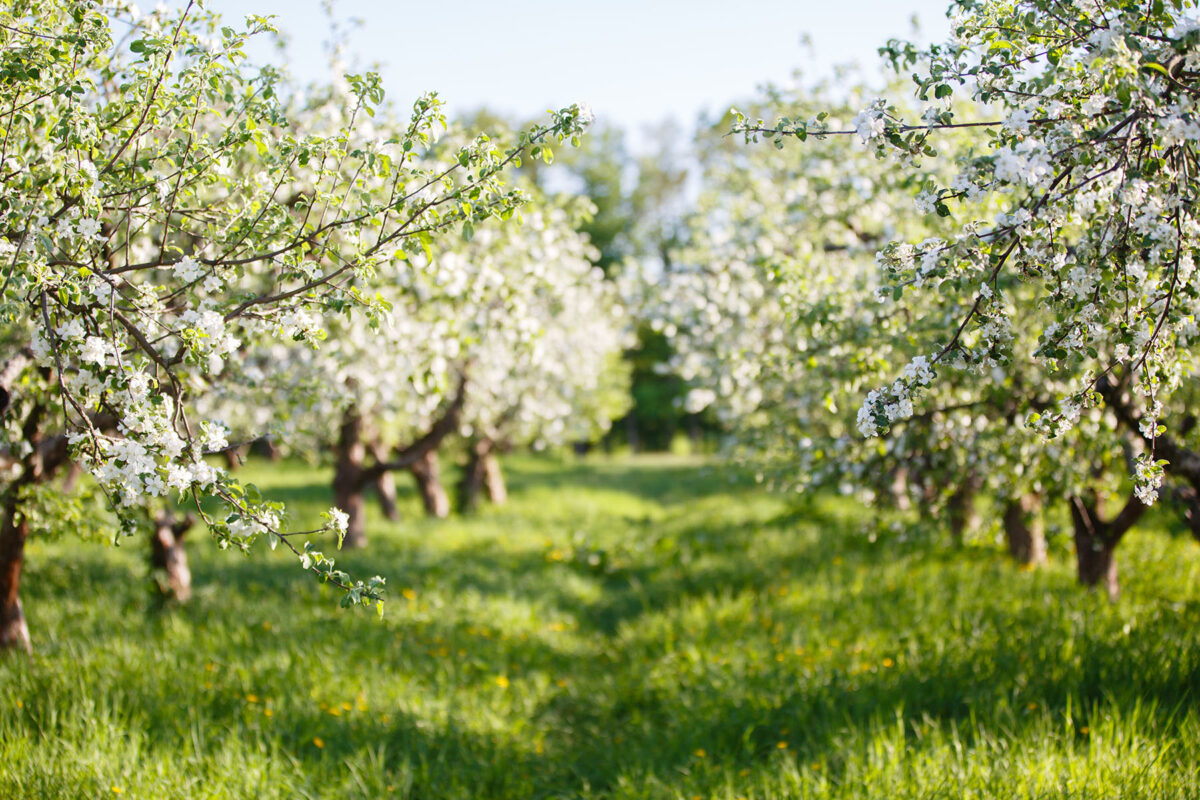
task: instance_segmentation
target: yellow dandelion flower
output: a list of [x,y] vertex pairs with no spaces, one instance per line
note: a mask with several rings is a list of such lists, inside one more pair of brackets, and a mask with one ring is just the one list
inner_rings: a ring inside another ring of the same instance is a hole
[[706,752],[703,748],[699,748],[694,751],[694,755],[698,758],[702,759],[706,757]]
[[325,745],[324,740],[320,737],[313,737],[313,744],[319,749],[323,749]]
[[886,668],[890,668],[894,667],[895,663],[893,659],[889,658],[883,658],[882,665]]
[[505,689],[509,687],[510,683],[509,679],[503,675],[498,675],[495,679],[495,683],[501,688]]
[[253,704],[258,702],[259,700],[258,696],[254,694],[248,694],[244,697],[248,702]]
[[776,746],[778,750],[784,750],[788,748],[788,743],[784,741],[779,741]]
[[124,794],[124,789],[120,786],[114,785],[110,787],[112,793],[117,794]]
[[402,590],[401,594],[403,598],[409,601],[415,600],[416,594],[414,590],[410,588],[406,588]]

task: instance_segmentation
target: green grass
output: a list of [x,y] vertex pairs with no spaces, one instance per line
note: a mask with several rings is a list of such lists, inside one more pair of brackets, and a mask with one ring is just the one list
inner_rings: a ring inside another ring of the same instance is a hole
[[[813,797],[1196,798],[1200,791],[1200,547],[1152,528],[1135,532],[1120,550],[1125,594],[1116,606],[1076,588],[1062,541],[1051,569],[1018,572],[990,541],[956,552],[935,543],[863,535],[862,511],[848,501],[821,497],[799,509],[700,461],[664,457],[613,461],[509,460],[512,503],[469,520],[423,521],[411,492],[402,497],[407,523],[373,525],[369,550],[340,557],[356,573],[380,571],[390,579],[391,598],[386,617],[337,609],[334,597],[303,576],[281,553],[220,554],[198,534],[191,553],[198,596],[183,610],[154,611],[138,544],[117,549],[67,540],[31,543],[24,595],[37,655],[0,662],[0,798],[131,797],[135,798],[808,798]],[[249,476],[311,517],[329,505],[326,473],[259,463]]]

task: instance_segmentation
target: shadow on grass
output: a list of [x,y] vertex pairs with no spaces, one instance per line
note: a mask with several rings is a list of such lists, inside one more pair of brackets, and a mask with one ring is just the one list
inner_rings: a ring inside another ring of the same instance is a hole
[[[382,538],[375,550],[342,556],[348,568],[386,571],[393,585],[447,597],[478,596],[483,607],[513,600],[574,621],[572,635],[511,636],[451,607],[389,617],[385,622],[343,612],[289,562],[267,556],[199,558],[193,566],[199,592],[193,604],[169,614],[144,615],[150,605],[139,566],[103,556],[31,565],[26,597],[37,634],[37,607],[68,596],[79,609],[57,623],[62,642],[40,642],[45,660],[81,653],[76,642],[152,656],[131,666],[110,700],[121,718],[164,747],[216,757],[222,736],[256,737],[291,754],[312,776],[341,761],[379,751],[382,769],[439,793],[432,781],[451,775],[483,796],[519,796],[530,779],[545,797],[584,785],[603,791],[629,775],[652,775],[667,783],[693,763],[698,747],[741,768],[779,758],[780,742],[799,758],[836,762],[846,747],[902,716],[910,739],[920,725],[1012,732],[1071,707],[1080,723],[1097,704],[1118,710],[1148,707],[1161,731],[1173,731],[1178,711],[1200,700],[1200,681],[1194,649],[1166,662],[1159,644],[1200,623],[1200,603],[1141,619],[1134,633],[1116,611],[1083,598],[1065,575],[1018,576],[993,554],[969,550],[972,565],[944,586],[921,581],[938,563],[962,562],[963,553],[941,550],[918,559],[896,547],[845,546],[846,515],[818,504],[732,528],[713,518],[670,527],[632,518],[622,547],[584,540],[562,550],[503,550],[484,541],[446,553]],[[366,670],[419,687],[468,689],[503,705],[497,675],[557,684],[522,713],[521,726],[548,738],[542,755],[532,742],[480,732],[447,708],[435,722],[400,705],[382,713],[354,705],[355,675]],[[563,469],[510,468],[513,495],[536,489],[602,488],[672,503],[729,486],[686,468],[661,468],[632,475],[570,464]],[[893,665],[864,664],[848,639],[791,645],[786,637],[811,629],[892,642]],[[53,702],[70,703],[72,689],[61,678],[30,671],[31,690]],[[919,575],[904,591],[873,575],[897,563]],[[52,736],[56,724],[49,709],[25,715],[31,736]],[[126,623],[117,642],[104,640],[93,624],[112,610]],[[805,599],[783,600],[771,588],[782,583],[823,588]],[[263,707],[298,687],[311,693],[280,707],[266,728]],[[298,486],[271,493],[310,503],[326,486]],[[288,617],[273,607],[282,595],[316,611]],[[739,602],[750,610],[733,618],[717,612]],[[1010,604],[980,601],[998,591],[1012,593]],[[234,619],[226,593],[235,591],[240,605]],[[915,623],[938,613],[940,629]],[[700,599],[710,603],[695,615],[686,613]],[[210,735],[195,734],[198,718]]]

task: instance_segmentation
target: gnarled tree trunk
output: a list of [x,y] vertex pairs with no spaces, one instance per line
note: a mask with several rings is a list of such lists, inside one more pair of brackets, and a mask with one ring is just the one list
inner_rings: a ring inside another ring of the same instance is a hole
[[[0,521],[0,651],[20,649],[31,653],[31,640],[19,595],[20,582],[24,563],[24,548],[29,532],[28,521],[21,509],[22,494],[26,488],[50,478],[67,459],[66,436],[54,436],[43,442],[41,426],[47,409],[39,404],[32,408],[22,425],[22,438],[31,448],[21,460],[17,477],[7,486],[2,499],[2,517]],[[12,401],[8,388],[21,371],[14,366],[15,358],[0,373],[0,405],[6,413]]]
[[24,548],[28,533],[28,524],[20,510],[16,491],[10,488],[3,510],[3,519],[0,523],[0,651],[19,649],[31,654],[31,641],[19,595],[20,580],[24,559]]
[[386,453],[375,451],[372,464],[368,466],[364,463],[367,450],[364,440],[364,424],[356,408],[345,413],[339,432],[338,444],[335,449],[336,461],[333,485],[335,504],[349,516],[344,546],[363,547],[366,543],[365,509],[364,492],[368,486],[378,486],[381,478],[397,470],[413,468],[416,463],[431,456],[446,437],[457,428],[465,398],[467,379],[461,375],[459,385],[453,400],[425,434],[386,460],[381,459]]
[[157,516],[155,520],[155,529],[151,539],[150,564],[157,590],[161,599],[185,602],[191,598],[191,577],[183,540],[187,532],[194,525],[194,519],[190,514],[182,520],[177,520],[169,510]]
[[1069,499],[1075,539],[1078,581],[1091,589],[1102,585],[1111,600],[1117,600],[1120,591],[1116,556],[1115,551],[1122,538],[1145,510],[1145,506],[1135,495],[1131,496],[1117,516],[1108,521],[1103,520],[1099,511],[1100,502],[1096,494],[1087,497],[1073,496]]
[[362,438],[362,420],[356,409],[350,409],[344,415],[340,428],[338,442],[335,448],[334,504],[348,515],[348,523],[344,543],[344,547],[363,548],[367,542],[365,520],[364,481],[364,462],[366,451]]
[[430,450],[414,461],[410,468],[427,514],[437,518],[446,518],[449,514],[450,508],[449,499],[440,479],[440,468],[438,456],[436,450]]
[[1004,507],[1003,519],[1005,534],[1009,551],[1014,559],[1024,565],[1037,566],[1044,565],[1047,560],[1047,547],[1044,532],[1044,524],[1041,514],[1041,498],[1035,494],[1029,493],[1008,500]]

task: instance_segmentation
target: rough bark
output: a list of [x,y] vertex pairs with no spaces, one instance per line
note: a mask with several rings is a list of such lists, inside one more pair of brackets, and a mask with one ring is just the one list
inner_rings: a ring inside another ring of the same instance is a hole
[[156,516],[154,533],[151,537],[150,564],[156,588],[161,599],[169,601],[184,602],[190,600],[192,588],[190,572],[183,540],[187,532],[194,525],[194,518],[190,515],[178,521],[170,511]]
[[957,546],[962,546],[968,533],[976,529],[979,524],[979,518],[976,506],[976,499],[979,488],[979,479],[973,474],[968,474],[950,496],[947,502],[947,521],[953,541]]
[[1044,524],[1041,514],[1041,498],[1031,492],[1009,500],[1005,506],[1003,516],[1004,528],[1009,552],[1015,560],[1024,565],[1041,566],[1047,562],[1047,549],[1044,531]]
[[413,476],[424,507],[428,515],[438,518],[444,518],[449,515],[450,507],[449,499],[440,479],[440,468],[438,456],[436,450],[430,450],[411,465],[410,470]]
[[343,547],[363,548],[367,542],[365,519],[364,489],[366,485],[364,478],[364,463],[366,448],[362,440],[362,420],[355,408],[344,413],[335,450],[335,470],[333,482],[334,504],[348,515],[348,524]]
[[27,521],[20,512],[15,490],[10,492],[4,504],[3,520],[0,524],[0,652],[19,649],[31,654],[31,640],[19,596],[19,587],[24,558],[24,548],[28,533]]
[[[4,491],[2,518],[0,522],[0,652],[21,649],[28,653],[32,651],[30,633],[24,616],[19,594],[20,583],[24,561],[24,548],[29,532],[28,522],[21,509],[22,494],[26,488],[51,477],[58,466],[66,461],[66,437],[58,436],[43,442],[41,428],[46,409],[39,404],[31,410],[22,425],[22,439],[30,445],[30,450],[21,460],[18,475]],[[10,383],[15,379],[6,368],[2,379]]]
[[1145,511],[1145,505],[1135,496],[1131,496],[1115,518],[1105,521],[1099,513],[1100,500],[1095,494],[1088,496],[1071,496],[1070,507],[1073,525],[1077,565],[1077,576],[1080,583],[1092,589],[1102,585],[1111,601],[1116,600],[1120,592],[1116,554],[1116,549],[1125,534]]

